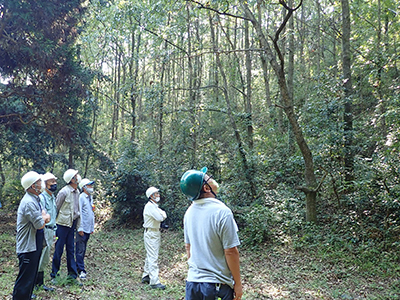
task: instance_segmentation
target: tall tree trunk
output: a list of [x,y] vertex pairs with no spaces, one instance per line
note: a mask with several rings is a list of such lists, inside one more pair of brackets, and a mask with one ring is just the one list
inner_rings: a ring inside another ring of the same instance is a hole
[[321,46],[321,6],[319,0],[316,0],[317,19],[316,34],[316,43],[315,48],[316,46],[315,57],[315,64],[317,68],[316,72],[317,76],[318,83],[320,82],[321,68],[320,66],[322,49]]
[[115,94],[115,99],[116,103],[115,108],[115,134],[114,138],[118,141],[118,128],[120,124],[119,124],[120,104],[120,97],[121,77],[121,66],[122,52],[121,49],[118,53],[117,58],[117,71],[116,75],[117,75]]
[[159,103],[158,125],[158,150],[160,159],[162,157],[163,141],[163,128],[164,106],[164,89],[165,83],[164,85],[165,78],[166,64],[168,53],[167,54],[168,44],[165,40],[164,45],[164,49],[165,57],[162,59],[161,72],[160,80],[161,92]]
[[247,159],[242,140],[233,115],[230,99],[228,91],[228,83],[226,75],[220,59],[220,55],[216,46],[216,39],[215,35],[213,19],[209,11],[209,18],[211,38],[217,66],[219,70],[222,79],[223,87],[222,89],[227,106],[227,113],[232,127],[234,131],[235,137],[238,147],[239,152],[242,162],[245,176],[250,186],[250,193],[253,200],[256,196],[256,191],[250,168]]
[[251,57],[250,46],[249,25],[249,21],[245,20],[245,45],[246,53],[245,51],[246,63],[246,117],[247,137],[248,145],[251,151],[253,148],[253,138],[252,105],[251,101],[252,96],[251,87],[252,80],[251,76],[252,70]]
[[378,119],[380,120],[379,124],[381,136],[382,140],[386,140],[387,136],[387,129],[385,113],[386,113],[386,106],[383,93],[383,89],[382,74],[384,66],[384,59],[382,53],[385,52],[381,50],[383,46],[382,37],[382,26],[381,15],[382,11],[381,4],[381,0],[378,0],[378,20],[377,37],[377,41],[376,45],[378,46],[377,57],[377,85],[378,107]]
[[[131,103],[131,113],[132,123],[131,121],[132,128],[130,140],[134,142],[136,135],[136,131],[137,113],[136,108],[138,96],[138,85],[139,63],[139,51],[141,43],[141,30],[138,30],[137,43],[136,40],[136,35],[135,37],[136,28],[132,24],[131,41],[131,50],[130,73],[130,77],[132,82],[130,99]],[[129,21],[133,24],[132,20]]]
[[[266,55],[277,77],[280,90],[282,96],[283,108],[286,115],[291,125],[298,145],[303,156],[305,167],[305,180],[306,186],[298,187],[305,193],[306,199],[306,219],[310,222],[317,222],[316,201],[317,189],[317,183],[314,171],[314,164],[312,154],[305,139],[301,128],[296,117],[293,106],[293,101],[289,93],[284,71],[284,61],[283,56],[278,46],[279,35],[280,31],[277,31],[273,40],[274,48],[277,53],[279,60],[279,64],[274,55],[263,31],[261,25],[254,16],[252,12],[249,8],[246,1],[241,0],[241,4],[244,9],[246,17],[250,19],[256,31]],[[288,10],[288,13],[280,28],[286,25],[285,21],[289,20],[292,16],[293,10]]]
[[6,179],[5,176],[2,164],[2,158],[0,155],[0,180],[1,178],[0,183],[0,197],[2,193],[2,188],[4,187]]
[[197,119],[198,119],[196,111],[195,93],[194,88],[195,73],[193,63],[193,59],[191,54],[192,52],[192,41],[190,9],[191,9],[189,1],[187,4],[187,23],[188,21],[187,30],[187,39],[188,49],[187,53],[188,59],[188,70],[189,76],[188,80],[189,90],[189,109],[192,115],[191,119],[192,125],[190,136],[191,134],[191,138],[192,154],[191,161],[192,167],[195,167],[197,163],[197,155],[196,157],[197,149]]
[[68,168],[70,169],[74,167],[73,154],[73,147],[74,146],[70,145],[68,155]]
[[[263,75],[266,101],[267,109],[268,107],[267,114],[267,122],[270,123],[271,121],[271,113],[273,109],[271,98],[269,80],[269,75],[268,62],[264,52],[261,52],[260,55],[261,62],[261,66],[263,71]],[[261,23],[262,16],[261,7],[262,3],[258,0],[257,7],[257,12],[258,22]],[[262,47],[262,45],[261,41],[259,41],[260,47]]]
[[352,148],[353,140],[353,123],[352,100],[352,95],[353,93],[352,88],[351,65],[351,59],[350,36],[351,31],[350,24],[350,15],[349,0],[341,0],[342,10],[342,17],[343,21],[342,26],[342,59],[344,83],[344,94],[345,98],[344,105],[344,157],[345,179],[346,183],[351,183],[354,178],[353,172],[354,166],[354,161]]
[[130,22],[132,30],[131,33],[131,56],[129,74],[130,72],[130,78],[132,82],[131,85],[131,93],[130,97],[131,107],[131,125],[132,125],[130,141],[134,141],[135,139],[136,123],[136,107],[137,87],[137,83],[134,77],[134,69],[135,63],[135,61],[137,66],[137,63],[138,59],[135,55],[135,27],[132,26],[132,18],[130,18]]
[[119,90],[118,92],[119,86],[119,65],[120,67],[119,60],[119,51],[117,43],[115,45],[115,63],[113,73],[114,73],[113,88],[114,93],[113,98],[114,102],[113,104],[112,125],[111,143],[113,143],[113,141],[117,139],[118,115],[118,104]]
[[[288,46],[287,52],[288,54],[287,80],[289,96],[292,99],[294,99],[294,53],[295,49],[294,36],[294,22],[293,18],[290,18],[289,23]],[[289,155],[293,155],[295,152],[295,139],[293,131],[289,122],[288,135],[288,149]],[[293,0],[288,0],[289,7],[293,6]]]

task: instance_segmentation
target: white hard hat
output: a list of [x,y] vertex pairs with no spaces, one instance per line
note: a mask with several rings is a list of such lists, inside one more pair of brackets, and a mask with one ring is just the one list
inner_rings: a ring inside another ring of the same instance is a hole
[[158,189],[154,187],[151,187],[147,189],[146,192],[146,197],[149,198],[150,198],[150,196],[157,192],[159,192],[159,189]]
[[81,180],[79,184],[79,188],[81,189],[85,186],[87,185],[91,185],[95,182],[92,180],[90,180],[86,178],[85,178]]
[[57,180],[57,177],[51,173],[49,172],[45,173],[43,176],[42,174],[42,178],[41,178],[43,182],[46,182],[48,180],[53,179]]
[[36,182],[41,179],[41,175],[34,171],[28,171],[21,179],[21,184],[24,189],[25,190],[26,190],[30,187]]
[[67,172],[66,170],[63,176],[64,181],[68,184],[69,184],[72,178],[77,174],[78,174],[79,171],[77,170],[72,169],[68,169]]

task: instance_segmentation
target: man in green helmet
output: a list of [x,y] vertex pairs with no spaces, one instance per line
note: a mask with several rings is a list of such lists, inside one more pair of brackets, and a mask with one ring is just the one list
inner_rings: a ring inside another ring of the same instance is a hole
[[186,285],[186,300],[214,300],[220,298],[224,300],[240,300],[243,294],[240,273],[239,253],[237,248],[240,244],[237,232],[238,228],[231,211],[226,205],[216,198],[218,190],[218,183],[207,174],[207,167],[200,170],[190,170],[185,172],[181,179],[180,186],[183,193],[189,197],[193,202],[186,212],[184,219],[184,236],[189,268]]

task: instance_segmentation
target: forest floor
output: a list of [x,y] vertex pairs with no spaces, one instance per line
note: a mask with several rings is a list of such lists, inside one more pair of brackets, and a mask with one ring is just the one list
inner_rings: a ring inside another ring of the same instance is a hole
[[[393,266],[372,261],[360,266],[352,262],[351,258],[343,256],[334,259],[316,252],[295,250],[287,244],[282,246],[266,247],[259,250],[241,249],[241,267],[244,289],[243,300],[260,299],[400,299],[400,272],[391,270],[384,270]],[[128,229],[109,226],[97,228],[95,233],[90,238],[85,262],[87,267],[88,277],[83,283],[83,287],[61,284],[54,286],[49,281],[50,265],[45,276],[46,283],[55,288],[55,292],[35,291],[38,299],[97,299],[152,299],[173,300],[184,299],[185,278],[187,270],[186,258],[182,234],[180,230],[162,232],[162,243],[159,256],[160,276],[161,280],[167,287],[165,291],[154,290],[140,282],[145,253],[143,242],[143,231],[139,229]],[[18,262],[15,250],[15,233],[16,213],[0,210],[0,299],[12,299],[13,286],[18,270]],[[61,269],[64,273],[60,276],[65,279],[66,265],[64,253]]]

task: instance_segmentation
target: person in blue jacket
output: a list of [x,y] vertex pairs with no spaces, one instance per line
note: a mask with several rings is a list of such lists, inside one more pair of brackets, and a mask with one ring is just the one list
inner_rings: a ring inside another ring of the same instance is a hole
[[80,215],[81,220],[79,228],[77,229],[76,240],[76,248],[75,246],[76,254],[75,253],[78,274],[80,279],[86,279],[87,272],[85,268],[84,259],[87,247],[87,244],[91,234],[94,232],[95,219],[94,212],[93,199],[92,195],[94,190],[93,185],[94,185],[94,181],[85,178],[80,182],[79,186],[82,191],[79,197],[79,201]]

